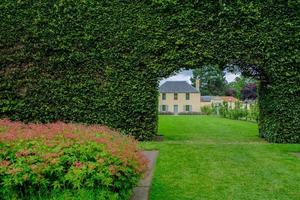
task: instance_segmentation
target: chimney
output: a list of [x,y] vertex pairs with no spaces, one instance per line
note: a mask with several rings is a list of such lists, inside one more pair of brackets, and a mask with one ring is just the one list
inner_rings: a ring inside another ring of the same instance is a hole
[[195,81],[195,85],[197,90],[200,91],[200,80],[197,78]]

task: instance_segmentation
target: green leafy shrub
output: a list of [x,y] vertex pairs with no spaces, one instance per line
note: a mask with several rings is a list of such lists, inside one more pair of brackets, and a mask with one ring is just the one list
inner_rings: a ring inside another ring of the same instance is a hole
[[210,106],[205,106],[201,107],[201,113],[205,115],[209,115],[213,114],[213,108]]
[[30,124],[26,125],[19,122],[13,122],[6,120],[0,120],[1,133],[0,136],[0,195],[9,199],[13,197],[17,198],[26,197],[42,192],[69,190],[99,190],[105,196],[113,196],[117,199],[128,199],[132,189],[137,183],[143,173],[146,169],[146,160],[137,148],[135,140],[129,137],[121,135],[106,127],[100,126],[90,126],[71,124],[67,124],[60,122],[42,125],[40,124]]
[[259,111],[257,103],[253,104],[250,105],[250,109],[249,109],[242,107],[241,102],[236,102],[234,108],[230,108],[228,107],[228,103],[224,102],[219,108],[214,107],[215,111],[217,109],[219,109],[219,113],[221,117],[237,120],[242,120],[253,121],[257,122],[259,114]]
[[226,102],[222,102],[224,103],[220,105],[219,108],[219,112],[220,116],[224,117],[224,118],[228,117],[229,113],[228,115],[229,111],[228,103]]
[[248,111],[247,119],[251,120],[249,121],[254,121],[258,122],[259,114],[259,108],[257,103],[253,104],[252,105],[251,103],[250,108]]
[[234,108],[236,109],[230,109],[228,112],[228,117],[231,119],[237,120],[242,119],[246,119],[247,115],[247,113],[248,113],[246,109],[238,108]]

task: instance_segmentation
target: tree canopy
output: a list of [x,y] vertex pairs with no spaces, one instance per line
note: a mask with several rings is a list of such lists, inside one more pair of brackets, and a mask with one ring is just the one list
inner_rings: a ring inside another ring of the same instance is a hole
[[252,78],[248,78],[241,75],[241,76],[235,78],[235,80],[231,82],[226,85],[227,89],[233,89],[235,91],[235,95],[234,96],[239,99],[243,99],[243,95],[242,90],[249,84],[256,84],[258,81]]
[[191,79],[193,85],[195,86],[195,80],[198,79],[200,80],[200,87],[201,95],[214,95],[212,96],[220,95],[224,95],[225,85],[226,85],[225,74],[220,68],[210,65],[206,65],[208,66],[203,66],[202,68],[194,69],[193,71],[193,75]]
[[257,85],[254,83],[250,83],[246,85],[245,85],[241,91],[241,99],[244,100],[256,100],[257,96]]

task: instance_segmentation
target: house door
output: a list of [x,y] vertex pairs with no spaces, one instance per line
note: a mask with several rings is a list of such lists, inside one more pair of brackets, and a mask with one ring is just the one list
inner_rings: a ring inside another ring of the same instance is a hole
[[174,114],[178,114],[178,105],[174,105]]

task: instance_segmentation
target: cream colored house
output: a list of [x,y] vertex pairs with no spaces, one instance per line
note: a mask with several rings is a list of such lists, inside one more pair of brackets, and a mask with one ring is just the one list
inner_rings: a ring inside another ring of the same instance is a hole
[[196,80],[196,88],[192,86],[185,81],[168,81],[166,82],[160,86],[159,90],[160,94],[159,99],[159,111],[162,112],[171,112],[175,114],[183,112],[200,112],[201,100],[201,95],[199,90],[200,82]]
[[185,81],[168,81],[161,85],[159,89],[160,96],[159,97],[159,112],[164,113],[174,113],[172,114],[184,113],[201,112],[201,107],[205,106],[209,106],[221,104],[224,102],[228,103],[229,108],[234,108],[234,105],[237,99],[233,97],[215,96],[202,96],[199,90],[200,86],[200,81],[196,79],[196,87],[191,86],[190,84]]

